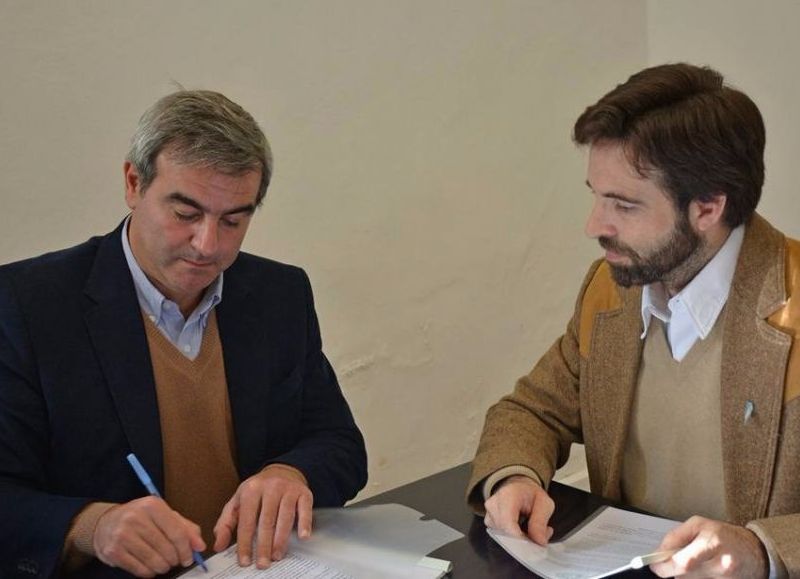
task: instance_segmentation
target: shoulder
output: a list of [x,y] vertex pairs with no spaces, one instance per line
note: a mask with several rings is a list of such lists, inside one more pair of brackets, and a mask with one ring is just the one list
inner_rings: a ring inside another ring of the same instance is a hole
[[762,216],[755,214],[748,223],[740,252],[732,289],[761,316],[770,316],[770,321],[782,325],[796,326],[800,323],[795,296],[800,292],[800,241],[790,238],[767,222]]
[[605,260],[599,259],[593,263],[584,279],[583,286],[581,290],[582,302],[582,309],[594,312],[607,311],[618,309],[622,304],[620,288],[613,279],[609,265]]
[[786,237],[786,286],[788,296],[797,295],[800,291],[800,240],[793,239]]
[[226,270],[225,275],[230,275],[256,282],[273,281],[297,282],[307,280],[307,276],[302,268],[245,252],[240,252],[233,264]]
[[609,265],[605,260],[600,259],[593,263],[584,279],[579,298],[581,326],[587,326],[587,322],[591,320],[596,314],[616,310],[622,306],[622,290],[613,279]]
[[290,297],[295,298],[299,296],[310,296],[311,290],[309,279],[305,271],[299,267],[244,252],[240,252],[233,264],[225,271],[224,284],[224,293],[231,289],[236,292],[245,291],[269,301],[280,300]]
[[621,287],[614,281],[609,264],[602,258],[593,263],[584,279],[576,307],[576,318],[578,333],[579,349],[582,357],[588,357],[590,351],[594,326],[598,316],[618,311],[627,306],[639,304],[641,288],[633,289],[626,289]]
[[107,236],[97,236],[75,246],[0,266],[0,286],[4,291],[13,286],[19,292],[28,293],[47,287],[67,287],[74,284],[82,285],[91,270],[96,254],[102,242]]
[[800,336],[800,241],[786,237],[784,244],[785,250],[783,276],[784,292],[781,307],[769,317],[770,323],[775,326],[795,337]]

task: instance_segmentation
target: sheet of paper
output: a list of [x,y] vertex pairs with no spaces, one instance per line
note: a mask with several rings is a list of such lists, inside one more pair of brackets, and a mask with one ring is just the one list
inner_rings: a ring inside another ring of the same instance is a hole
[[268,569],[260,570],[253,566],[244,568],[238,565],[235,545],[225,551],[210,558],[207,562],[209,569],[208,573],[197,567],[182,575],[182,579],[196,578],[217,579],[239,578],[244,579],[294,579],[300,577],[312,579],[351,579],[350,576],[329,567],[304,555],[290,553],[282,560],[271,565]]
[[529,540],[512,537],[490,529],[489,535],[520,563],[546,579],[588,579],[628,565],[632,558],[655,551],[664,535],[679,524],[675,521],[631,512],[607,506],[562,541],[542,547]]
[[381,578],[436,579],[442,572],[418,565],[423,556],[449,542],[461,538],[463,534],[435,520],[420,520],[425,516],[414,509],[400,505],[390,504],[340,509],[318,509],[314,511],[313,531],[310,539],[301,542],[294,535],[290,541],[289,556],[282,561],[274,564],[267,570],[259,570],[253,566],[246,568],[238,567],[234,547],[209,559],[209,574],[195,568],[180,577],[188,578],[224,579],[230,577],[245,579],[282,579],[286,577],[321,579],[366,579]]

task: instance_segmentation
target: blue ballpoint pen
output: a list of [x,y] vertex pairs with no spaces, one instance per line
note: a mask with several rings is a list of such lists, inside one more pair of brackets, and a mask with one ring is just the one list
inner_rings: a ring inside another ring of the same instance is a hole
[[[133,452],[126,456],[128,461],[129,462],[143,486],[144,486],[151,496],[162,498],[161,495],[153,483],[149,475]],[[193,560],[206,572],[208,572],[208,568],[206,563],[201,554],[197,551],[193,551]]]

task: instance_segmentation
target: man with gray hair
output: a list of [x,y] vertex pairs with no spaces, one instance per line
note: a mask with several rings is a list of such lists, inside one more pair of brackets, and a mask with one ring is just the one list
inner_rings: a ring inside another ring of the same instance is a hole
[[[151,577],[193,564],[193,552],[221,551],[238,539],[238,562],[263,568],[284,556],[293,527],[302,539],[311,533],[311,506],[340,506],[366,483],[366,457],[363,440],[323,350],[309,282],[303,270],[239,251],[253,214],[263,200],[272,174],[272,156],[264,135],[249,113],[217,92],[183,90],[162,98],[142,116],[123,169],[129,215],[113,232],[68,249],[0,267],[0,521],[0,577],[78,576],[83,577]],[[148,496],[125,458],[131,452],[139,458],[164,498]]]

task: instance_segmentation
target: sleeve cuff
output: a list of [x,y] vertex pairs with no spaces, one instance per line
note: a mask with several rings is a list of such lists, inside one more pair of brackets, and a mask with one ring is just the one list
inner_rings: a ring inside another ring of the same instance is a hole
[[755,534],[764,547],[768,556],[769,568],[769,579],[783,579],[789,576],[788,571],[782,561],[768,537],[756,523],[747,523],[746,528]]
[[118,505],[114,503],[94,502],[88,505],[73,519],[73,523],[65,539],[63,565],[65,570],[74,570],[85,564],[95,556],[93,541],[95,528],[100,518],[109,510]]
[[513,465],[502,468],[488,476],[484,481],[482,487],[482,492],[484,501],[488,499],[494,491],[498,483],[511,476],[519,475],[528,477],[537,482],[540,486],[544,487],[542,480],[537,473],[528,467],[520,465]]

